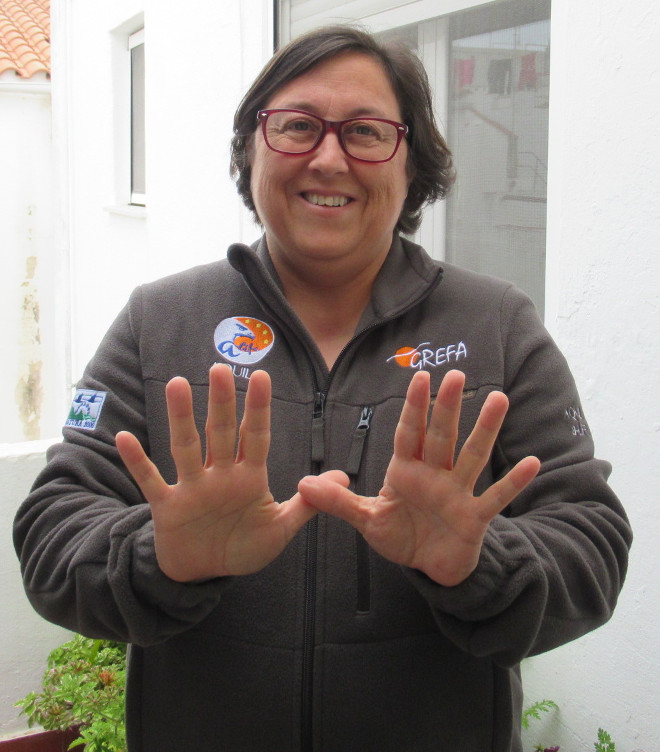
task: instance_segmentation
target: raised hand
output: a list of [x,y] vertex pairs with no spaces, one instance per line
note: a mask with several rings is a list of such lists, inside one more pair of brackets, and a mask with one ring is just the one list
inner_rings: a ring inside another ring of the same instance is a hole
[[[179,481],[170,487],[132,434],[123,431],[116,436],[117,447],[122,459],[150,505],[154,523],[155,548],[159,566],[166,575],[177,581],[198,581],[226,575],[246,574],[259,570],[274,559],[316,511],[304,502],[299,494],[280,504],[275,502],[269,490],[266,465],[270,439],[270,379],[267,373],[258,370],[251,376],[236,450],[236,412],[234,378],[228,366],[217,364],[211,367],[206,432],[206,460],[202,456],[201,440],[194,423],[191,389],[187,381],[178,377],[169,382],[166,389],[172,453]],[[341,482],[343,475],[336,473],[329,476]]]
[[473,430],[454,464],[454,459],[465,375],[457,371],[448,372],[441,384],[428,427],[426,423],[430,401],[429,374],[421,370],[413,377],[395,434],[393,455],[379,497],[360,497],[346,488],[346,477],[338,484],[337,477],[309,476],[300,481],[299,490],[306,502],[320,510],[343,518],[360,531],[372,548],[391,561],[421,570],[440,585],[455,586],[467,578],[477,566],[484,537],[490,523],[538,473],[540,462],[534,457],[526,457],[479,497],[473,495],[475,483],[488,460],[508,408],[508,400],[502,392],[491,393],[486,400]]

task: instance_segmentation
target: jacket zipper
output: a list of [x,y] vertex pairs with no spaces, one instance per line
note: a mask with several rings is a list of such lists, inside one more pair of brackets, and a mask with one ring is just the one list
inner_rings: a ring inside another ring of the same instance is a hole
[[[303,634],[302,685],[301,710],[301,749],[305,752],[311,752],[313,748],[313,700],[315,630],[318,529],[318,516],[308,522],[307,533],[305,572],[305,600]],[[324,457],[324,412],[326,393],[316,390],[312,420],[311,448],[312,474],[319,474]]]
[[319,391],[315,392],[315,398],[312,421],[311,448],[311,457],[313,468],[317,474],[320,469],[321,463],[323,462],[325,450],[324,443],[324,412],[326,393]]
[[366,439],[370,428],[373,412],[373,408],[367,406],[362,408],[359,421],[353,435],[346,467],[345,472],[353,478],[357,477],[359,470],[365,446]]
[[318,518],[314,517],[308,524],[307,530],[305,600],[303,642],[302,683],[301,714],[301,749],[305,752],[311,752],[313,748],[313,695],[316,597],[317,557],[318,531]]
[[[358,614],[368,613],[371,609],[371,575],[369,547],[361,533],[355,530],[357,599],[356,610]],[[351,477],[355,493],[361,493],[363,489],[358,487],[357,479],[373,414],[373,408],[365,406],[362,411],[352,439],[345,471]]]

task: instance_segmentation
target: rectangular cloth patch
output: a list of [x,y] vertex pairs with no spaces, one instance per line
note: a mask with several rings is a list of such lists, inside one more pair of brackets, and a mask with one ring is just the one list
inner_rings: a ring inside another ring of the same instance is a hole
[[76,392],[72,402],[69,414],[65,422],[65,427],[70,427],[88,430],[93,430],[96,428],[107,393],[108,392],[79,389]]

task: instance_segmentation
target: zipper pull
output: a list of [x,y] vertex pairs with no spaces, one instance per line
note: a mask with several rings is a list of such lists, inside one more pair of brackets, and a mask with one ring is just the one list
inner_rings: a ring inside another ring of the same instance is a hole
[[363,454],[367,436],[370,429],[373,412],[373,408],[369,407],[363,407],[359,421],[353,435],[345,472],[352,477],[358,474]]
[[323,392],[316,392],[315,397],[314,408],[312,422],[311,447],[311,458],[313,462],[319,463],[323,462],[325,453],[324,444],[324,407],[326,396]]

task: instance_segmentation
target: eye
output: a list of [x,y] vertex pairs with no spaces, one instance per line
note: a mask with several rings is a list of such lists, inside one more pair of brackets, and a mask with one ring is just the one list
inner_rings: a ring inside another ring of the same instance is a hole
[[357,135],[366,136],[376,136],[378,135],[376,131],[371,124],[362,122],[354,125],[353,132]]
[[287,114],[276,120],[277,128],[281,133],[289,135],[304,135],[317,134],[320,129],[320,124],[314,118],[298,114]]
[[299,119],[301,120],[295,120],[288,123],[287,126],[289,129],[299,131],[308,131],[311,127],[311,123],[308,121]]
[[354,120],[346,124],[344,131],[344,136],[350,139],[358,139],[368,141],[382,141],[390,136],[389,131],[392,127],[388,124],[377,120],[367,120]]

